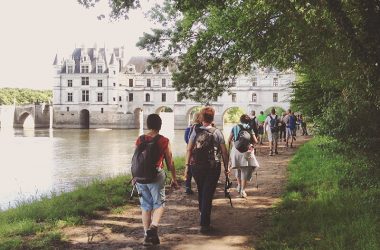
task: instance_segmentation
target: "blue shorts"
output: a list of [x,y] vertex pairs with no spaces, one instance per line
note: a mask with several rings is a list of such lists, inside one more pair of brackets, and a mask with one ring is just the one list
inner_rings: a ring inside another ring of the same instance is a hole
[[138,191],[139,195],[140,205],[142,210],[149,211],[156,209],[162,206],[163,208],[165,205],[165,181],[166,175],[164,171],[161,171],[157,176],[156,181],[152,183],[146,184],[144,184],[136,183],[136,187]]

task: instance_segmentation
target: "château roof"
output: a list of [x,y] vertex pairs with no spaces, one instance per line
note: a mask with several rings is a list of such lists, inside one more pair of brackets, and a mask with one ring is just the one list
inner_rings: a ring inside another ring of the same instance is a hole
[[[150,60],[154,59],[153,58],[145,56],[132,56],[126,65],[127,66],[122,69],[122,72],[127,73],[128,73],[128,65],[134,65],[135,67],[135,72],[138,73],[145,73],[145,72],[149,66],[153,66],[152,65],[149,61]],[[176,65],[172,63],[173,64],[169,64],[168,68],[171,72],[175,71],[176,67]],[[154,65],[153,70],[154,68],[154,73],[159,73],[161,72],[161,68],[157,65]]]

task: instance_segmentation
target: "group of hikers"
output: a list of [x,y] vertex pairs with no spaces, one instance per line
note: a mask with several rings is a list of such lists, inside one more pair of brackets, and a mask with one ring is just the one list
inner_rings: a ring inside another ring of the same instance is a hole
[[[224,175],[228,178],[232,170],[236,178],[239,197],[247,198],[246,188],[247,182],[251,180],[253,173],[259,166],[255,153],[254,145],[263,144],[264,136],[267,135],[270,148],[270,155],[278,154],[277,146],[279,138],[283,138],[287,146],[293,147],[298,120],[290,109],[280,117],[276,113],[275,109],[271,109],[271,114],[265,116],[262,111],[257,118],[254,111],[249,115],[245,114],[241,115],[239,123],[233,127],[226,143],[223,133],[214,124],[215,109],[207,105],[194,115],[191,125],[185,131],[185,139],[187,146],[185,161],[186,194],[192,195],[191,181],[194,177],[198,193],[198,205],[200,217],[200,233],[206,234],[213,230],[211,223],[212,200],[223,168]],[[163,160],[171,174],[171,186],[179,190],[169,139],[159,134],[163,122],[158,114],[150,114],[147,118],[147,126],[149,131],[143,135],[139,136],[136,142],[136,149],[132,159],[132,176],[138,192],[142,214],[142,222],[144,230],[143,246],[147,246],[160,244],[158,233],[158,225],[164,211],[165,203],[165,182],[166,174],[163,168]],[[303,134],[307,134],[306,125]]]

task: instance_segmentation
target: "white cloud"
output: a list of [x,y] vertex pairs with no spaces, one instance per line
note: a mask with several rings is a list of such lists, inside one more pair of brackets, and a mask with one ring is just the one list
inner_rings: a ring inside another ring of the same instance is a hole
[[[144,16],[141,9],[131,12],[129,20],[121,20],[111,23],[107,18],[100,21],[96,18],[100,14],[106,14],[110,11],[105,3],[91,9],[87,9],[78,4],[76,0],[48,0],[26,1],[10,1],[0,0],[0,28],[1,32],[0,45],[0,87],[25,87],[41,89],[50,89],[52,85],[52,63],[57,52],[60,57],[68,57],[75,47],[79,47],[83,44],[90,47],[97,43],[98,47],[106,46],[107,48],[125,45],[127,57],[140,54],[147,55],[147,51],[141,51],[134,46],[143,32],[147,32],[154,26]],[[143,7],[153,6],[152,0],[147,3],[143,1]]]

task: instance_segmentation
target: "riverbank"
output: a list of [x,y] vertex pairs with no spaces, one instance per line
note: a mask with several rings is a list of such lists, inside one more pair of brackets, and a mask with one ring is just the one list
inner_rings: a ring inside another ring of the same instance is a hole
[[[65,243],[61,229],[68,226],[82,225],[87,220],[99,217],[99,211],[117,212],[126,210],[131,204],[129,197],[132,186],[128,185],[130,178],[128,175],[124,175],[104,180],[95,180],[90,185],[76,188],[74,191],[57,195],[52,193],[49,197],[41,197],[37,200],[20,202],[16,207],[5,211],[0,211],[0,250],[11,249],[38,249],[64,245]],[[183,171],[184,165],[184,157],[176,157],[175,164],[180,177]],[[136,205],[136,199],[131,203]]]
[[363,249],[370,250],[380,249],[380,174],[379,163],[364,156],[330,138],[317,137],[303,146],[296,154],[289,166],[289,174],[287,186],[282,201],[275,211],[273,223],[270,231],[260,245],[259,249],[271,249],[275,250],[284,249]]

